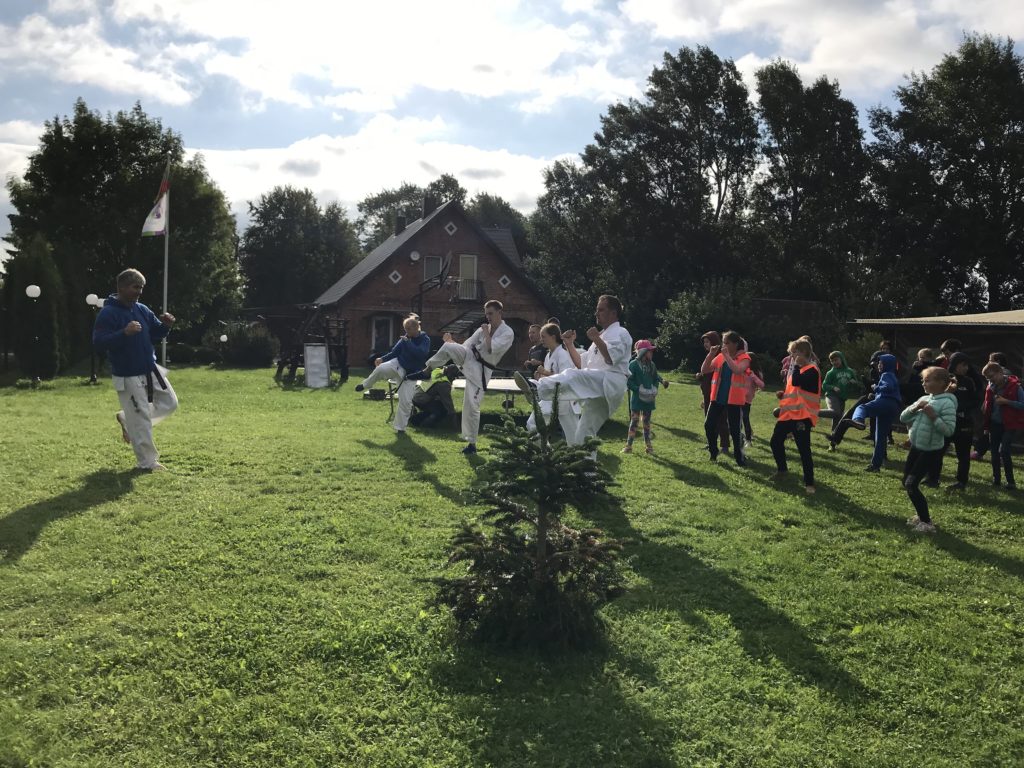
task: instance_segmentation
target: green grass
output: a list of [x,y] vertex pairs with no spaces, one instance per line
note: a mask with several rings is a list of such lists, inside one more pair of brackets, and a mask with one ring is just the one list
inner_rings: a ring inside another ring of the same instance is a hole
[[457,520],[476,515],[463,496],[474,474],[454,435],[419,434],[400,442],[384,422],[388,404],[361,401],[349,385],[338,391],[281,390],[268,373],[191,368],[172,372],[182,409],[155,431],[169,473],[138,475],[113,419],[116,399],[107,381],[94,388],[66,378],[47,391],[0,389],[0,766],[779,766],[1011,766],[1024,764],[1024,609],[1024,502],[988,485],[988,466],[975,463],[969,493],[955,498],[927,489],[941,533],[926,539],[909,533],[903,522],[911,513],[894,460],[879,477],[865,474],[868,444],[853,438],[831,455],[815,440],[819,494],[805,499],[794,448],[788,482],[772,484],[770,395],[755,402],[756,443],[749,469],[705,458],[698,388],[680,383],[659,396],[654,457],[621,455],[623,417],[605,427],[601,460],[619,479],[619,506],[582,512],[583,518],[626,540],[630,591],[604,611],[610,632],[603,648],[568,656],[501,653],[453,645],[448,617],[425,607]]

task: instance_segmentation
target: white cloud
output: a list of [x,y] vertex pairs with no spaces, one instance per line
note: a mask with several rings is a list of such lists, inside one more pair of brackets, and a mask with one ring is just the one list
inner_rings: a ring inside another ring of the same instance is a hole
[[[482,3],[472,0],[450,0],[441,6],[407,0],[376,3],[342,4],[320,0],[291,0],[283,24],[281,4],[268,2],[169,0],[159,3],[142,0],[115,0],[111,12],[116,23],[153,24],[216,41],[243,41],[244,50],[220,51],[204,62],[208,73],[230,76],[251,92],[254,109],[270,100],[309,107],[313,99],[300,85],[310,79],[328,84],[337,91],[329,96],[331,106],[359,111],[388,107],[416,87],[483,98],[540,93],[560,86],[563,97],[593,98],[622,89],[605,58],[619,40],[614,36],[602,43],[593,30],[577,25],[564,29],[542,21],[527,5],[511,0]],[[565,55],[578,60],[579,77],[554,70]],[[608,73],[606,84],[592,82],[599,73]]]
[[[319,135],[296,142],[287,147],[243,150],[189,150],[201,152],[210,175],[223,190],[240,221],[247,221],[249,201],[253,202],[276,186],[288,184],[311,188],[322,202],[337,201],[354,216],[356,204],[366,195],[407,182],[425,185],[437,177],[433,170],[455,174],[471,195],[484,191],[501,196],[525,211],[532,209],[536,199],[543,191],[542,171],[556,159],[511,153],[505,150],[485,150],[454,142],[447,138],[449,127],[442,119],[400,119],[380,114],[353,135]],[[295,175],[297,165],[305,173],[300,178]]]
[[22,145],[33,151],[37,147],[39,139],[45,131],[45,125],[38,123],[34,123],[24,120],[13,120],[0,123],[0,142],[8,142],[15,145]]
[[59,27],[39,14],[25,17],[17,28],[0,25],[0,61],[7,73],[14,73],[20,76],[42,74],[64,83],[97,85],[112,91],[178,105],[188,103],[192,97],[186,89],[184,77],[155,66],[143,64],[141,54],[127,48],[110,45],[103,39],[98,21],[93,19],[79,25]]

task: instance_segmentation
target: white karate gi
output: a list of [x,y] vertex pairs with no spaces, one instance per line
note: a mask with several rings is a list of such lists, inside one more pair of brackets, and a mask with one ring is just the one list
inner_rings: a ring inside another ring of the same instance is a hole
[[427,367],[436,368],[451,362],[460,367],[466,380],[462,412],[462,436],[469,443],[476,443],[479,431],[480,409],[485,392],[484,385],[491,377],[491,370],[484,367],[472,352],[475,347],[481,358],[491,365],[497,365],[514,342],[514,332],[508,324],[503,322],[492,334],[490,352],[486,352],[483,329],[479,329],[462,344],[451,342],[444,343],[435,355],[427,361]]
[[[574,401],[559,402],[559,422],[566,437],[567,441],[575,439],[579,421],[579,405]],[[543,365],[545,369],[555,374],[571,369],[576,368],[568,351],[561,345],[552,350],[547,352]],[[553,409],[553,400],[539,400],[540,409],[549,422]],[[536,431],[536,424],[535,415],[531,412],[526,425],[528,431],[532,432]]]
[[586,437],[596,436],[602,425],[620,405],[626,392],[626,382],[629,375],[628,365],[632,350],[632,338],[625,328],[615,321],[599,334],[606,345],[612,362],[608,364],[594,342],[581,357],[581,369],[568,369],[556,375],[542,378],[538,381],[537,396],[542,400],[553,399],[555,384],[559,385],[559,400],[581,400],[581,414],[575,436],[567,441],[571,444],[582,444]]
[[168,388],[162,389],[155,373],[152,375],[153,383],[153,403],[148,402],[146,388],[147,379],[146,375],[138,376],[112,376],[112,382],[123,410],[117,414],[119,422],[123,424],[137,459],[137,467],[141,469],[153,469],[159,461],[159,454],[153,440],[152,428],[176,410],[178,403],[176,395],[167,377],[167,369],[157,366]]
[[406,371],[399,365],[397,357],[375,366],[368,377],[362,381],[363,389],[368,389],[378,381],[385,380],[392,382],[397,388],[396,393],[398,403],[392,425],[395,430],[399,432],[406,430],[412,410],[412,400],[415,393],[415,381],[405,379]]

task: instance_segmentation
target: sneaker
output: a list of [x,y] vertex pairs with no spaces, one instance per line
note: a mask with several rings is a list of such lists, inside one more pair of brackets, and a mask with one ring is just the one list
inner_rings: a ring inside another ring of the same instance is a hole
[[940,488],[940,481],[936,479],[937,480],[927,480],[923,481],[922,485],[931,488]]
[[865,468],[865,472],[876,473],[880,472],[880,467],[878,467],[873,465],[869,465]]
[[836,447],[834,443],[830,440],[828,443],[827,452],[834,452],[836,451]]
[[148,473],[153,472],[159,472],[166,471],[167,468],[159,462],[155,462],[152,466],[148,467],[136,467],[139,471]]
[[936,526],[932,523],[922,521],[913,526],[912,531],[919,533],[933,533],[937,530]]
[[946,487],[946,490],[951,492],[958,491],[962,491],[966,489],[966,484],[958,482],[956,482]]
[[845,424],[848,428],[852,428],[862,430],[866,429],[866,425],[863,421],[859,421],[851,418],[849,419],[843,419],[840,424]]
[[364,385],[362,383],[355,385],[355,390],[356,392],[360,392],[364,391]]
[[462,454],[468,455],[477,453],[476,443],[468,443],[462,450]]
[[920,523],[920,519],[918,515],[915,515],[909,518],[908,518],[906,522],[907,526],[912,527],[916,526]]
[[752,447],[752,442],[750,438],[744,437],[742,445],[742,449],[744,454]]
[[646,453],[650,455],[654,453],[654,451],[653,446],[647,444],[646,449]]
[[711,453],[710,458],[711,462],[716,463],[718,460],[719,454],[717,453]]
[[123,443],[124,441],[127,445],[131,443],[131,441],[126,428],[126,423],[123,416],[120,412],[115,413],[115,418],[119,425],[121,429]]
[[518,371],[514,373],[514,379],[521,392],[528,403],[533,404],[535,399],[535,393],[533,388],[528,380]]
[[629,454],[633,452],[632,446],[628,446],[628,445],[623,448],[621,452],[625,454]]
[[771,479],[774,481],[780,481],[786,478],[788,474],[788,472],[784,470],[778,470],[771,475]]
[[972,450],[970,454],[970,459],[976,461],[981,460],[981,456],[977,450]]
[[407,435],[406,431],[403,429],[395,429],[396,436],[399,437],[406,437]]
[[805,488],[805,495],[814,495],[816,492],[816,487],[813,485],[806,485]]

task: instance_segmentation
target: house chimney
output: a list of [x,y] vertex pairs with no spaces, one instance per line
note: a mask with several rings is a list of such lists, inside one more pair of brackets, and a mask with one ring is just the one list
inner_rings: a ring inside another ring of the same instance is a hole
[[425,219],[428,216],[437,208],[437,203],[433,195],[426,193],[423,198],[422,209],[422,214],[421,218]]
[[396,236],[400,234],[406,227],[406,218],[404,214],[398,213],[396,215],[394,232]]

